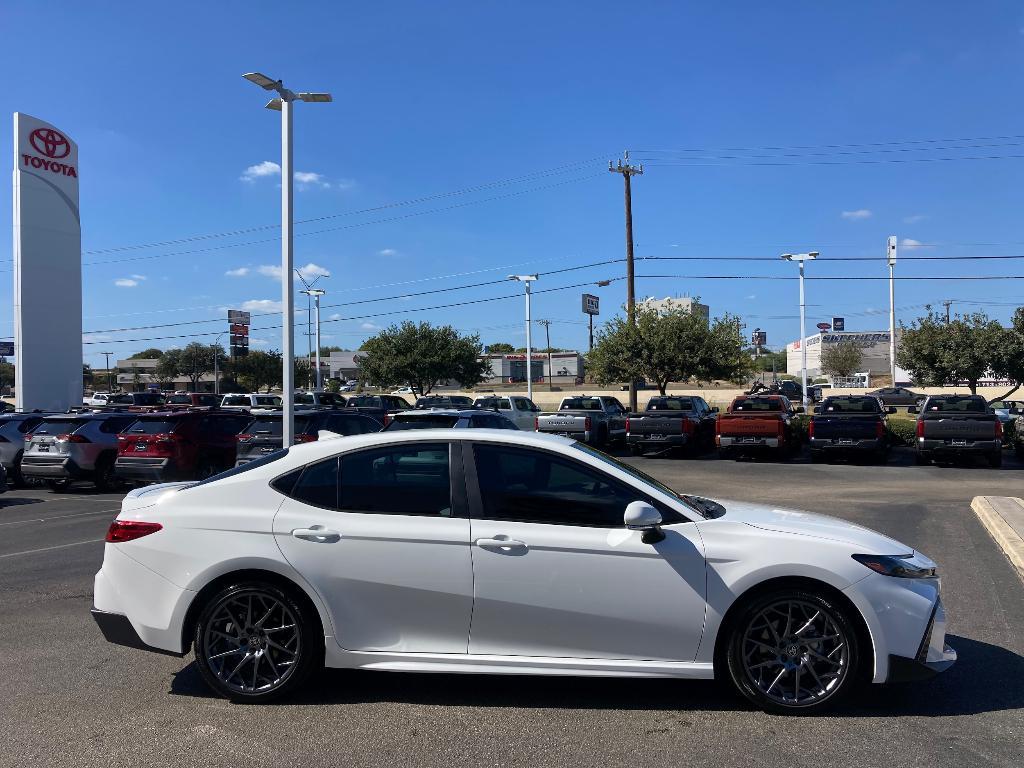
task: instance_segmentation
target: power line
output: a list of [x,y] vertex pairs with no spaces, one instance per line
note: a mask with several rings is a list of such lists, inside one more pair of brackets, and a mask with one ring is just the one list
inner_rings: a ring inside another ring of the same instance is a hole
[[[654,167],[731,167],[754,166],[779,167],[798,166],[830,166],[863,164],[867,165],[880,164],[901,164],[923,162],[940,162],[1018,159],[1024,158],[1024,154],[1004,154],[1000,155],[982,155],[951,157],[889,158],[834,161],[826,161],[748,162],[731,162],[725,163],[680,161],[682,162],[668,162],[655,158],[642,158],[644,162]],[[742,160],[743,156],[722,156],[706,158],[693,158],[702,161],[707,159]]]
[[920,144],[971,141],[994,141],[1024,139],[1024,135],[1009,135],[1004,136],[918,139],[898,140],[881,142],[809,145],[746,147],[735,147],[719,148],[712,150],[694,148],[672,149],[655,149],[631,150],[635,152],[686,152],[709,151],[756,151],[804,149],[821,149],[825,148],[838,149],[881,146],[893,146],[905,144]]
[[[958,146],[916,147],[818,152],[800,152],[776,154],[726,155],[693,159],[749,159],[787,157],[797,158],[812,157],[826,157],[855,155],[912,152],[958,151],[968,149],[1016,147],[1024,145],[1020,142],[1010,142],[997,144],[970,144]],[[641,158],[646,161],[691,159],[686,157],[672,158],[655,158]],[[677,153],[694,152],[700,150],[678,150]],[[671,150],[662,150],[663,153]]]

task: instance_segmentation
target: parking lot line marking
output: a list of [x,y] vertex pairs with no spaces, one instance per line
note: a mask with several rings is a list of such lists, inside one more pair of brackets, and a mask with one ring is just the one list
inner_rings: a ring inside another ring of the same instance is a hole
[[87,544],[103,542],[105,539],[97,539],[70,543],[12,553],[0,554],[0,559],[48,551]]
[[40,522],[47,522],[53,520],[57,520],[82,516],[104,514],[121,511],[118,509],[108,509],[106,510],[99,510],[88,512],[84,512],[55,516],[47,518],[41,518],[15,521],[1,522],[0,526],[4,526]]

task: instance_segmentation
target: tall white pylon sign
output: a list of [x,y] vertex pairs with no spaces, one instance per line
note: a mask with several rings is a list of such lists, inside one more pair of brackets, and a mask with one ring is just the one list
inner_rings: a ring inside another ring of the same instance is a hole
[[15,112],[14,119],[13,226],[15,360],[16,407],[20,409],[63,410],[82,403],[82,329],[81,232],[79,208],[78,147],[64,132],[37,118]]

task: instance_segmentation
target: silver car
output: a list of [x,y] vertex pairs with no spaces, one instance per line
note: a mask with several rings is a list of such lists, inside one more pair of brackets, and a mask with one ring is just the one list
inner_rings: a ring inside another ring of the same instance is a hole
[[53,490],[61,490],[77,480],[91,480],[101,492],[113,490],[118,481],[113,471],[118,445],[117,434],[137,419],[137,414],[117,413],[80,413],[46,416],[25,435],[25,447],[21,465],[23,477],[47,481]]
[[24,448],[25,435],[49,414],[45,413],[7,413],[0,416],[0,465],[6,469],[8,478],[16,487],[24,486],[24,479],[21,472],[21,465]]

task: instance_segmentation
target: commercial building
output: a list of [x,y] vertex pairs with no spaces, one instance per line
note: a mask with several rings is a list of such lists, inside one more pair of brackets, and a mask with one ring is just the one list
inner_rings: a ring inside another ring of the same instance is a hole
[[[191,378],[179,375],[172,380],[160,379],[155,373],[159,360],[155,358],[150,359],[123,359],[116,362],[117,373],[115,377],[117,388],[123,391],[140,391],[148,389],[175,390],[193,390]],[[206,392],[214,392],[214,376],[212,372],[201,376],[195,385],[195,391]],[[95,378],[93,386],[96,391],[106,390],[106,380],[101,374]]]
[[[862,361],[858,372],[866,372],[872,375],[883,375],[888,376],[890,372],[889,331],[878,332],[830,332],[809,336],[803,341],[807,354],[807,374],[809,378],[821,376],[821,358],[823,350],[833,347],[843,342],[853,342],[858,344],[862,351]],[[801,371],[802,349],[800,339],[787,345],[787,374],[799,375]],[[908,380],[901,376],[901,371],[897,370],[897,380]],[[900,337],[897,332],[897,344]]]
[[[545,353],[541,352],[532,352],[530,368],[533,381],[571,385],[582,380],[584,373],[584,358],[578,351]],[[483,355],[479,359],[488,363],[490,371],[484,375],[487,383],[517,383],[526,381],[526,353]]]
[[343,351],[345,352],[332,351],[325,361],[322,357],[322,363],[326,362],[327,370],[326,375],[330,378],[336,378],[344,381],[358,378],[360,366],[356,358],[361,355],[365,355],[365,352]]
[[683,310],[689,312],[695,312],[702,315],[708,321],[710,317],[709,306],[701,303],[689,296],[677,296],[675,297],[666,297],[662,299],[647,298],[637,302],[637,306],[647,309],[653,309],[661,313],[678,310]]

